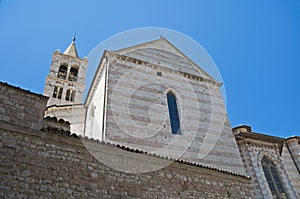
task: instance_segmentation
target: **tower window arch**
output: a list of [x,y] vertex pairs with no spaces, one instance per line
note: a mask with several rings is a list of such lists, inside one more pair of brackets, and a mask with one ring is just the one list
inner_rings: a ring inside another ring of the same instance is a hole
[[77,81],[78,71],[78,67],[76,66],[72,66],[70,69],[68,80],[71,81],[77,82],[75,81]]
[[75,91],[74,91],[70,89],[68,89],[66,93],[65,100],[68,101],[73,102],[74,100],[75,95]]
[[68,71],[67,66],[66,64],[62,64],[59,68],[59,70],[57,76],[57,77],[62,79],[66,79],[67,75],[67,69]]
[[170,120],[172,134],[181,134],[180,123],[178,110],[176,97],[170,90],[167,94],[167,100],[169,112],[169,116]]
[[286,197],[285,191],[284,190],[283,185],[278,174],[277,170],[275,166],[268,158],[264,157],[263,158],[261,162],[262,168],[264,172],[266,178],[270,189],[272,193],[273,197],[277,197],[281,198],[282,197]]
[[54,89],[52,97],[53,95],[53,98],[61,99],[63,90],[64,89],[60,87],[56,87],[55,85]]

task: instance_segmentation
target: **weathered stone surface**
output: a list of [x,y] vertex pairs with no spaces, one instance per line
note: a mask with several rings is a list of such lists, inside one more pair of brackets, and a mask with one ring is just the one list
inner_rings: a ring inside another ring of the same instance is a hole
[[[159,65],[152,66],[148,64],[143,64],[138,60],[123,60],[124,56],[119,59],[118,55],[108,53],[107,58],[109,65],[99,65],[105,68],[101,74],[96,74],[96,77],[101,78],[99,83],[94,82],[93,86],[97,90],[89,96],[91,102],[87,106],[88,112],[87,114],[86,135],[90,137],[96,137],[96,133],[103,132],[104,135],[99,136],[100,140],[104,140],[142,150],[185,160],[204,164],[210,166],[238,173],[244,174],[244,170],[225,110],[221,94],[218,85],[201,81],[201,76],[208,78],[204,72],[199,69],[197,74],[200,79],[196,79],[185,77],[179,70],[165,66],[163,62]],[[182,135],[175,135],[171,133],[171,128],[166,95],[169,90],[176,94]],[[169,52],[178,59],[167,58],[173,63],[180,64],[182,71],[189,72],[195,75],[191,70],[197,71],[197,68],[180,55],[174,55],[169,45]],[[200,157],[201,151],[201,147],[207,143],[212,146],[206,154]],[[101,111],[93,117],[90,110],[94,110],[91,106],[100,107]],[[91,129],[95,124],[99,124],[97,128]],[[177,62],[180,57],[183,61]],[[160,71],[160,76],[157,75],[157,71]],[[151,55],[156,51],[152,49],[152,54]],[[157,53],[162,53],[157,49]]]
[[[297,198],[300,194],[300,138],[296,136],[287,139],[274,137],[251,132],[251,127],[244,125],[233,129],[236,134],[237,144],[234,140],[219,89],[220,85],[201,69],[197,68],[192,62],[163,39],[163,42],[146,43],[118,51],[106,52],[97,72],[85,104],[74,104],[70,102],[51,101],[54,105],[47,109],[46,116],[52,116],[43,121],[43,115],[48,98],[0,82],[0,198],[252,198],[273,198],[261,165],[262,158],[267,157],[275,165],[286,194],[282,193],[281,198]],[[85,86],[84,82],[87,60],[55,52],[53,56],[52,65],[45,87],[45,92],[52,93],[54,84],[65,87],[74,87],[80,96],[75,103],[80,103]],[[172,142],[176,136],[172,134],[167,106],[166,94],[170,89],[176,94],[181,124],[181,139],[175,146]],[[82,64],[77,83],[58,80],[56,71],[64,60],[69,66]],[[205,157],[199,158],[199,150],[206,143],[216,144]],[[154,154],[166,155],[155,151],[168,145],[168,157],[158,157]],[[183,150],[184,152],[180,158],[171,162],[170,157],[174,157]],[[98,141],[100,140],[121,144],[119,146]],[[185,140],[192,140],[188,148],[185,147]],[[250,175],[251,180],[234,172]],[[88,136],[93,139],[80,138],[76,135]],[[151,123],[156,127],[151,129],[147,128]],[[155,152],[152,156],[144,151]],[[134,131],[138,126],[141,131]],[[114,164],[107,164],[110,160]],[[243,138],[243,133],[248,135]],[[198,128],[194,127],[198,122]],[[220,125],[222,129],[219,135]]]
[[[85,90],[86,84],[85,86],[86,73],[88,62],[87,58],[80,59],[82,58],[72,56],[67,54],[60,53],[58,50],[53,53],[50,70],[45,82],[44,91],[44,95],[48,96],[49,98],[47,106],[58,105],[63,105],[78,104],[82,103],[83,99],[83,95]],[[64,79],[58,77],[59,69],[61,65],[67,66],[66,78]],[[71,66],[78,69],[78,74],[76,78],[75,76],[75,80],[70,81],[69,79]],[[61,98],[53,97],[54,87],[58,87],[62,89],[62,93]],[[66,100],[66,94],[68,89],[75,93],[73,101]]]
[[46,105],[48,99],[47,97],[26,91],[4,83],[0,82],[0,121],[4,121],[9,123],[28,128],[32,128],[36,130],[40,130],[43,126],[43,117]]
[[[280,198],[298,198],[300,189],[299,190],[300,177],[296,162],[293,161],[290,150],[287,145],[288,141],[283,138],[274,137],[266,135],[250,132],[246,132],[252,128],[244,128],[242,129],[234,128],[235,131],[237,131],[236,136],[237,141],[242,160],[245,168],[246,174],[252,178],[250,188],[252,195],[256,198],[273,198],[271,191],[262,167],[262,159],[267,158],[275,167],[284,190],[284,193],[281,194]],[[293,144],[299,145],[298,140]]]
[[[196,166],[188,165],[183,163],[175,162],[165,168],[153,172],[137,174],[130,174],[115,170],[106,166],[91,155],[84,146],[80,138],[75,138],[67,135],[48,132],[30,131],[24,131],[21,127],[11,131],[12,125],[6,123],[0,122],[0,198],[225,198],[251,198],[248,188],[249,183],[249,179],[242,177]],[[91,142],[96,145],[101,145],[101,149],[103,153],[114,151],[118,154],[124,150],[105,144],[98,144],[93,141],[86,140],[85,142]],[[150,155],[143,154],[138,154],[148,160]],[[160,158],[152,157],[159,161],[163,161]]]

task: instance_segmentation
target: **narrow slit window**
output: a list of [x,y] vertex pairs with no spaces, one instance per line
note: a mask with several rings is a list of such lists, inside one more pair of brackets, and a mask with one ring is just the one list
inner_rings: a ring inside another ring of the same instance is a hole
[[56,98],[61,99],[63,90],[62,88],[59,88],[58,97]]
[[53,98],[57,98],[58,94],[58,87],[54,87],[53,96]]
[[172,92],[168,92],[167,95],[167,100],[168,104],[169,114],[170,121],[172,134],[181,134],[180,123],[178,110],[177,106],[176,97]]
[[73,102],[74,101],[75,91],[74,91],[70,89],[68,89],[66,93],[66,95],[65,100],[68,101]]
[[277,197],[281,198],[282,197],[286,197],[286,195],[284,189],[277,171],[274,164],[268,159],[265,156],[262,160],[262,167],[266,178],[270,189],[272,193],[273,197]]

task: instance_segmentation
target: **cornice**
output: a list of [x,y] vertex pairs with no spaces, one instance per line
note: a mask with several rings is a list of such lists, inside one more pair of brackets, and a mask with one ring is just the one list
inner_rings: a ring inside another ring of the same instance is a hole
[[77,82],[66,80],[56,77],[54,77],[50,75],[48,75],[47,78],[50,79],[57,81],[54,83],[63,84],[68,84],[68,86],[75,86],[73,87],[80,86],[85,86],[85,84],[81,84]]
[[57,50],[58,51],[56,51],[52,54],[58,55],[62,57],[68,58],[71,59],[78,61],[79,60],[83,62],[88,62],[88,60],[85,56],[85,58],[76,57],[64,54]]
[[280,138],[278,137],[261,134],[256,133],[252,132],[237,132],[235,135],[235,137],[238,143],[241,143],[247,146],[255,147],[260,148],[271,149],[275,150],[279,150],[280,155],[281,154],[285,140],[284,138]]
[[223,84],[221,83],[210,79],[195,75],[187,73],[181,71],[177,71],[167,67],[161,65],[155,64],[141,60],[131,57],[125,55],[121,55],[114,52],[109,51],[108,54],[112,57],[116,58],[116,60],[120,60],[128,63],[132,63],[150,68],[154,69],[155,70],[159,70],[164,72],[168,72],[170,73],[179,75],[183,77],[191,80],[203,82],[208,83],[212,85],[220,87]]

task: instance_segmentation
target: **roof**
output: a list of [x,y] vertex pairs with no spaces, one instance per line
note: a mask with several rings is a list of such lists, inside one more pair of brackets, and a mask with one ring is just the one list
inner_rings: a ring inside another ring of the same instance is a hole
[[298,140],[298,144],[300,144],[300,136],[294,136],[286,138],[287,142],[288,140],[297,139]]
[[237,137],[250,138],[255,140],[259,140],[273,143],[281,144],[286,140],[283,138],[277,137],[269,135],[263,134],[252,132],[238,132],[238,133],[234,135]]
[[300,136],[293,136],[286,138],[279,137],[265,134],[254,132],[251,130],[251,126],[243,125],[241,125],[233,128],[232,129],[236,137],[250,138],[253,139],[258,140],[275,143],[279,143],[283,142],[287,140],[294,139],[298,139],[300,143]]
[[74,39],[73,40],[71,43],[63,53],[63,54],[71,56],[79,58],[78,57],[78,52],[77,52]]
[[181,57],[185,60],[196,70],[205,78],[218,82],[218,81],[205,71],[197,64],[193,61],[186,55],[174,45],[164,37],[162,37],[162,38],[146,42],[135,45],[125,48],[117,50],[111,51],[109,52],[113,52],[122,55],[132,56],[133,55],[129,53],[138,50],[149,48],[153,48],[161,50],[165,50],[180,56]]
[[280,154],[282,153],[283,147],[285,140],[289,139],[288,137],[287,139],[283,138],[269,135],[253,132],[251,131],[251,127],[246,125],[242,125],[240,126],[232,128],[236,139],[244,139],[246,138],[254,140],[267,142],[270,143],[277,144],[279,149]]

